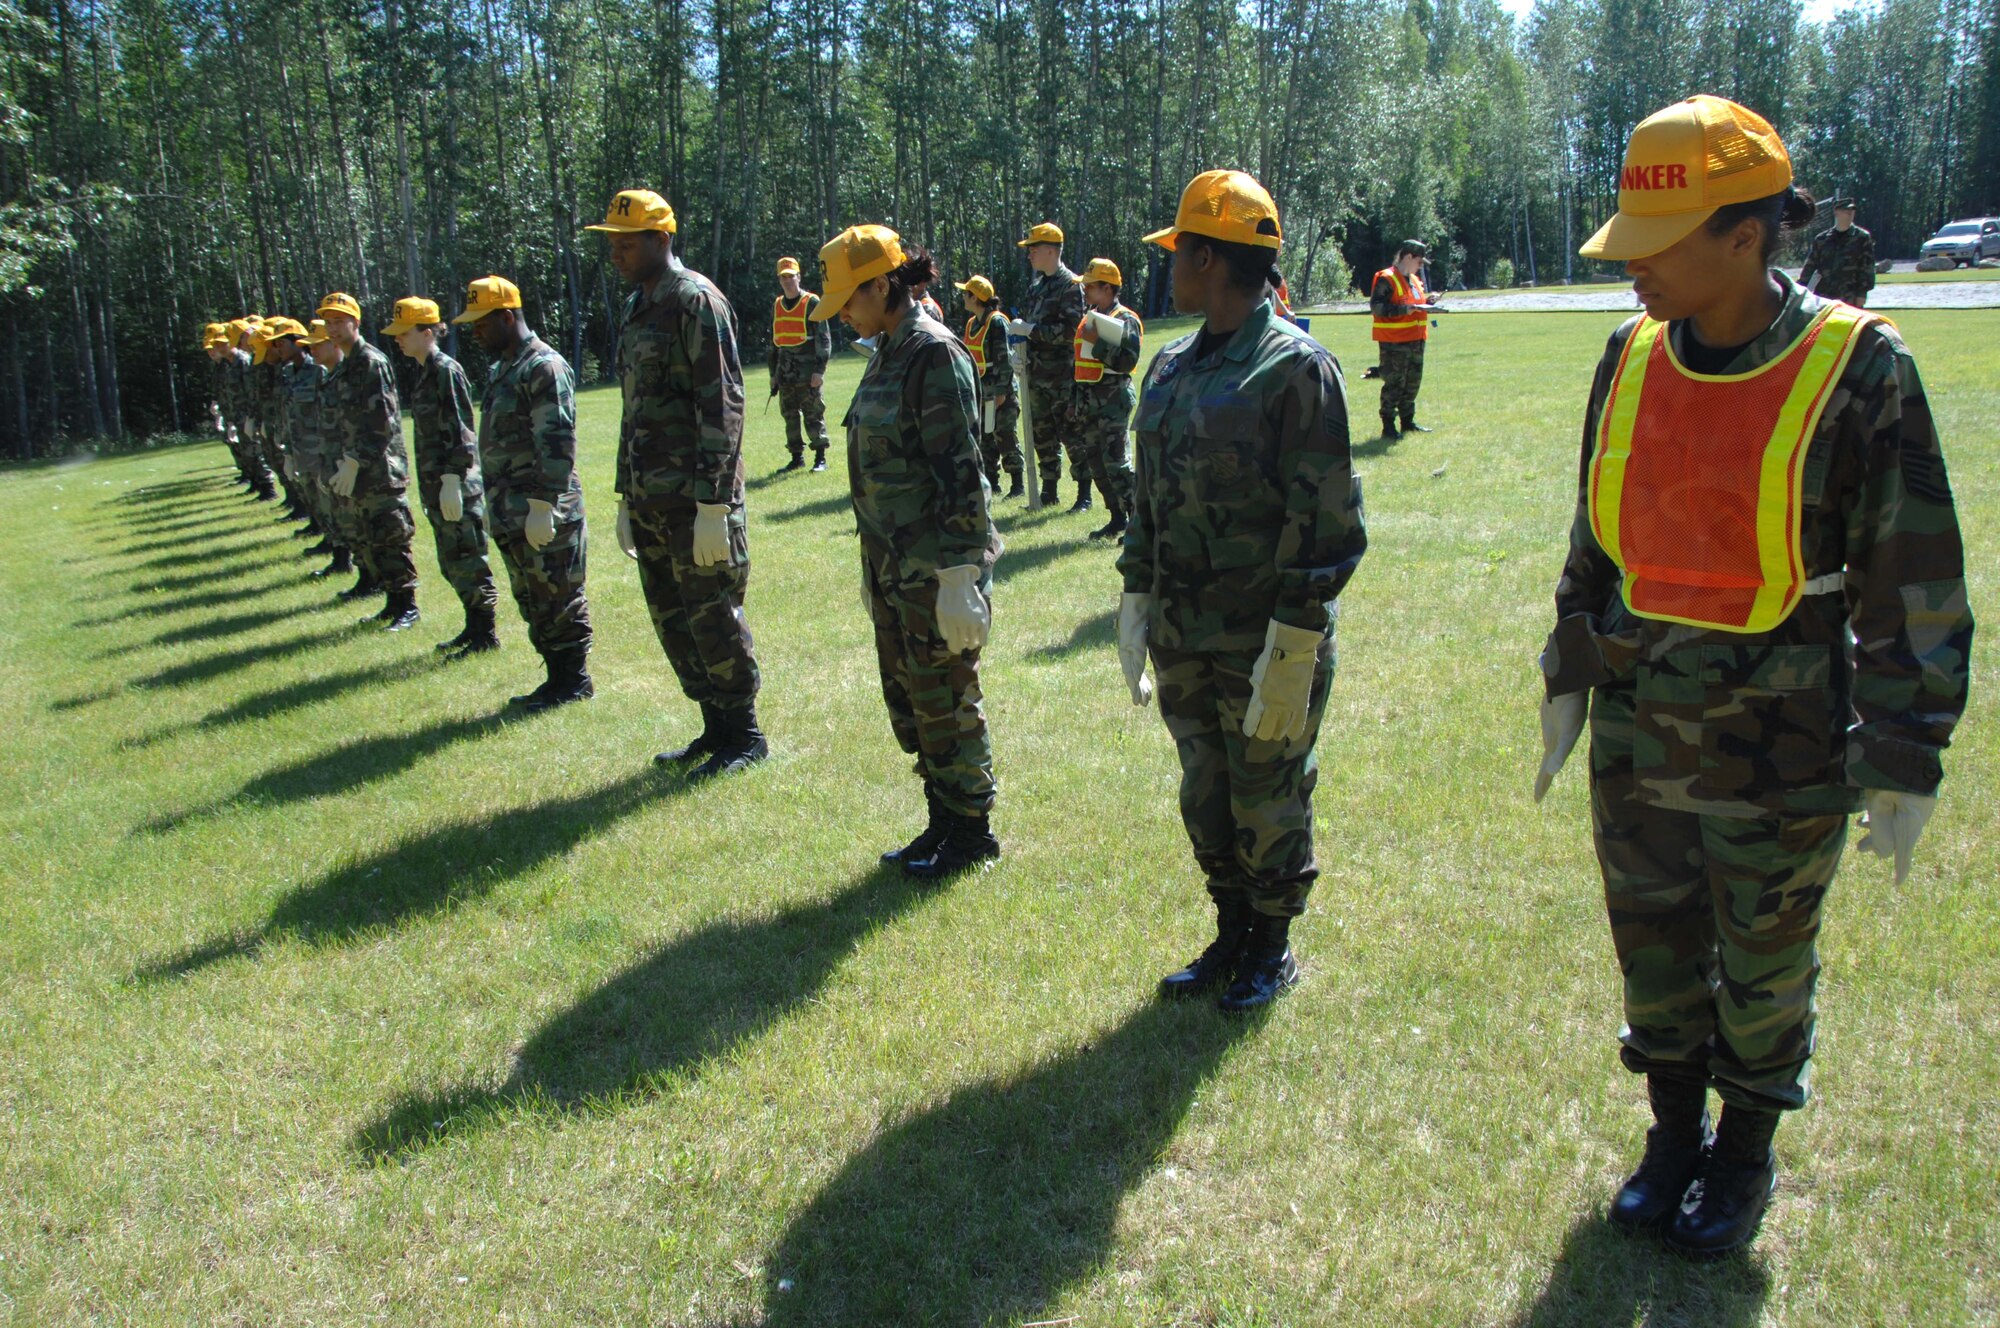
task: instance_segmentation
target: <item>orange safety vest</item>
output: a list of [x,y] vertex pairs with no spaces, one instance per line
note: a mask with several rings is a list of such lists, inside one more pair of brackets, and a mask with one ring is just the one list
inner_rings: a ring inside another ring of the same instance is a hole
[[1837,587],[1838,576],[1807,582],[1801,545],[1804,457],[1822,414],[1866,327],[1880,318],[1837,302],[1822,312],[1784,353],[1758,369],[1736,375],[1700,375],[1681,366],[1662,323],[1642,317],[1625,346],[1602,409],[1588,482],[1589,516],[1599,543],[1624,574],[1621,594],[1632,612],[1642,617],[1737,633],[1766,633],[1787,619],[1803,595]]
[[[979,375],[983,378],[988,363],[985,347],[985,340],[996,321],[1004,322],[1004,315],[996,311],[990,313],[976,314],[966,322],[964,340]],[[974,335],[974,325],[978,325],[978,333]]]
[[787,308],[782,295],[774,299],[772,344],[779,348],[789,348],[805,344],[809,337],[808,322],[806,315],[807,304],[813,297],[813,293],[802,288],[799,297],[792,307]]
[[[1372,328],[1372,339],[1377,342],[1403,343],[1427,340],[1429,317],[1423,310],[1411,309],[1408,313],[1395,317],[1375,316]],[[1395,290],[1395,304],[1414,305],[1426,303],[1426,295],[1421,278],[1416,276],[1405,278],[1391,266],[1378,272],[1375,280],[1387,278]]]
[[[1083,318],[1079,321],[1073,341],[1073,379],[1079,383],[1095,383],[1102,380],[1106,373],[1102,360],[1098,358],[1085,359],[1083,352],[1086,345],[1101,345],[1101,343],[1086,343],[1082,337],[1082,332],[1091,311],[1087,310]],[[1139,321],[1135,312],[1115,301],[1113,308],[1105,312],[1107,316],[1116,317],[1122,314],[1131,314],[1135,321]],[[1143,334],[1143,322],[1139,327]]]

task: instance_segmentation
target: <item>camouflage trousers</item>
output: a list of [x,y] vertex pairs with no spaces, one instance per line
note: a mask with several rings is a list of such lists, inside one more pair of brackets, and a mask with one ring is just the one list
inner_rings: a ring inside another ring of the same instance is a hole
[[1153,646],[1151,650],[1161,714],[1175,742],[1181,767],[1180,809],[1197,864],[1206,875],[1212,896],[1244,891],[1257,912],[1287,917],[1302,913],[1318,872],[1314,854],[1311,800],[1317,781],[1316,741],[1336,666],[1330,636],[1313,679],[1305,735],[1287,743],[1245,737],[1242,724],[1252,693],[1250,677],[1258,652],[1189,652]]
[[1010,392],[1006,401],[995,408],[994,430],[982,434],[980,446],[983,470],[991,487],[998,488],[1002,470],[1010,477],[1019,478],[1024,474],[1022,451],[1017,433],[1020,410],[1014,394]]
[[340,500],[335,497],[328,486],[330,475],[309,458],[301,462],[303,478],[299,485],[301,494],[327,542],[335,548],[352,549],[351,524],[339,511]]
[[1060,481],[1065,452],[1069,455],[1072,478],[1081,481],[1085,474],[1079,459],[1070,414],[1074,383],[1070,379],[1029,378],[1028,392],[1033,448],[1042,485],[1045,489]]
[[259,432],[259,446],[261,458],[275,478],[288,503],[303,510],[306,505],[296,481],[287,471],[288,457],[276,430],[264,424]]
[[[864,536],[862,552],[880,679],[894,737],[902,750],[916,757],[918,771],[943,806],[960,815],[986,815],[997,799],[991,745],[982,705],[978,651],[956,656],[947,649],[936,621],[936,577],[930,570],[913,576],[902,574],[891,551]],[[990,599],[990,579],[982,579],[982,591]]]
[[1381,390],[1379,411],[1386,433],[1398,419],[1405,424],[1414,421],[1415,406],[1423,375],[1425,341],[1402,343],[1378,343]]
[[257,424],[248,419],[237,419],[238,442],[232,450],[240,468],[260,494],[274,491],[274,476],[264,460],[262,446],[257,434]]
[[1127,433],[1129,410],[1122,418],[1097,413],[1097,403],[1093,402],[1090,413],[1077,424],[1076,431],[1079,451],[1086,475],[1097,483],[1101,492],[1116,510],[1129,513],[1133,510],[1135,481],[1133,467],[1128,454]]
[[1814,1039],[1818,936],[1823,902],[1841,856],[1848,825],[1845,815],[1733,818],[1653,807],[1637,800],[1630,708],[1594,704],[1591,725],[1591,817],[1614,946],[1623,978],[1625,1024],[1620,1034],[1621,1058],[1629,1070],[1710,1084],[1727,1104],[1769,1111],[1803,1106]]
[[593,638],[589,609],[585,591],[587,544],[584,516],[557,521],[554,539],[538,551],[527,542],[524,525],[525,511],[507,518],[505,498],[489,490],[487,501],[492,545],[499,553],[509,579],[512,596],[525,623],[531,644],[547,662],[571,652],[580,657],[588,654]]
[[497,599],[496,587],[489,562],[483,503],[476,498],[466,499],[458,521],[446,520],[439,505],[435,484],[426,484],[422,494],[422,506],[433,533],[441,573],[459,597],[467,619],[491,622]]
[[807,383],[779,385],[778,392],[780,409],[784,419],[788,450],[794,459],[801,459],[808,442],[816,453],[823,454],[830,446],[825,421],[825,405],[822,390]]
[[414,521],[404,492],[400,490],[357,491],[349,501],[351,531],[357,542],[352,546],[386,594],[415,593],[418,581],[413,549]]
[[728,522],[731,557],[728,563],[705,567],[695,565],[692,551],[696,504],[685,499],[668,506],[630,512],[631,531],[637,551],[640,582],[656,634],[685,696],[693,702],[741,711],[753,706],[761,681],[752,636],[743,611],[750,568],[744,512],[732,509]]

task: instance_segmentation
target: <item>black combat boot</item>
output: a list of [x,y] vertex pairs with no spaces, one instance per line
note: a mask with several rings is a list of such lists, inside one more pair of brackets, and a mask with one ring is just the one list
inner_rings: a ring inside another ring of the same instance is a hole
[[579,650],[568,650],[560,655],[546,657],[549,678],[543,686],[522,697],[511,698],[510,703],[530,713],[534,713],[594,697],[594,684],[587,671],[585,653]]
[[1699,1184],[1699,1199],[1693,1210],[1676,1213],[1666,1231],[1666,1244],[1677,1253],[1696,1259],[1714,1259],[1745,1247],[1754,1238],[1776,1183],[1775,1158],[1771,1146],[1780,1113],[1725,1105]]
[[704,781],[723,774],[736,773],[766,759],[769,754],[768,742],[758,725],[754,705],[738,711],[717,709],[716,718],[720,726],[707,758],[688,775],[689,782]]
[[335,546],[332,550],[332,562],[326,567],[308,574],[312,579],[320,580],[339,575],[343,575],[354,570],[350,551],[343,546]]
[[702,727],[698,735],[683,746],[661,751],[653,759],[657,765],[671,765],[706,757],[716,749],[722,724],[719,713],[711,703],[700,703]]
[[459,638],[461,644],[452,659],[457,660],[499,649],[500,643],[495,626],[494,610],[490,607],[481,606],[468,611],[466,625]]
[[1106,525],[1090,533],[1091,540],[1106,539],[1116,541],[1122,536],[1128,524],[1128,517],[1123,507],[1114,499],[1107,499],[1110,515]]
[[787,473],[797,471],[805,468],[805,463],[803,457],[803,449],[791,452],[787,464],[780,468],[780,473]]
[[1231,1013],[1248,1012],[1268,1005],[1299,980],[1299,970],[1288,944],[1289,917],[1253,912],[1247,930],[1244,951],[1233,980],[1218,1002],[1220,1010]]
[[1091,487],[1092,481],[1087,477],[1078,481],[1078,491],[1076,499],[1068,510],[1071,514],[1089,511],[1093,505],[1091,493]]
[[363,568],[358,572],[356,584],[339,594],[338,598],[344,601],[352,601],[372,597],[383,592],[381,587],[371,572]]
[[1391,441],[1400,440],[1401,435],[1396,426],[1396,421],[1393,414],[1383,414],[1381,418],[1381,438]]
[[1010,476],[1010,483],[1005,497],[1010,498],[1019,498],[1025,495],[1024,475],[1020,473],[1015,473]]
[[1053,506],[1060,503],[1060,479],[1044,477],[1039,490],[1039,503],[1044,507]]
[[882,863],[899,865],[929,857],[942,841],[946,833],[945,814],[930,783],[926,779],[924,790],[927,813],[926,827],[910,843],[900,848],[887,850],[879,856]]
[[1217,917],[1217,934],[1202,954],[1182,969],[1167,976],[1160,981],[1160,995],[1172,998],[1181,998],[1207,993],[1229,982],[1240,962],[1247,940],[1251,912],[1246,895],[1240,890],[1211,891]]
[[408,629],[420,621],[421,617],[414,590],[391,593],[381,617],[384,631],[399,632]]
[[544,652],[543,659],[546,676],[544,681],[528,693],[509,697],[508,704],[511,707],[530,711],[544,709],[553,686],[557,668],[551,658]]
[[814,448],[814,460],[810,470],[814,472],[823,472],[827,470],[826,447],[822,446]]
[[1645,1151],[1637,1169],[1626,1179],[1612,1200],[1607,1216],[1610,1222],[1629,1230],[1658,1230],[1678,1215],[1688,1189],[1698,1174],[1712,1138],[1706,1107],[1706,1086],[1699,1080],[1683,1080],[1651,1073],[1647,1079],[1648,1093],[1656,1123],[1647,1131]]
[[336,546],[323,535],[318,542],[302,551],[302,556],[308,558],[329,555],[333,553]]
[[1407,414],[1402,417],[1400,427],[1402,432],[1406,434],[1413,433],[1429,433],[1430,429],[1415,422],[1413,415]]
[[1000,857],[1001,845],[993,834],[986,814],[962,815],[940,805],[943,834],[926,856],[903,859],[904,870],[910,875],[927,880],[937,880],[970,868],[982,861]]

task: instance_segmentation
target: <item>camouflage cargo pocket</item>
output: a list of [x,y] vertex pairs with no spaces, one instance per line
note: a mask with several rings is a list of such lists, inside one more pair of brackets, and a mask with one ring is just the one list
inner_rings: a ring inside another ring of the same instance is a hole
[[1634,752],[1636,772],[1643,779],[1666,776],[1702,799],[1739,801],[1773,808],[1797,804],[1788,794],[1840,783],[1844,698],[1831,647],[1820,645],[1703,645],[1685,647],[1639,666]]

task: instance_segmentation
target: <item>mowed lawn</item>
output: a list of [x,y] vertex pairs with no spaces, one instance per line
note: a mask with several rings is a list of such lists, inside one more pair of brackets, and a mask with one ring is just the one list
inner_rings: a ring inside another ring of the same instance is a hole
[[[0,471],[0,1323],[1487,1325],[1993,1324],[2000,1315],[2000,783],[1994,642],[1981,635],[1972,709],[1948,758],[1944,797],[1904,888],[1878,859],[1850,856],[1828,905],[1815,1102],[1780,1133],[1781,1190],[1751,1257],[1697,1268],[1603,1225],[1605,1201],[1642,1146],[1643,1086],[1615,1062],[1619,990],[1587,827],[1581,758],[1535,807],[1537,653],[1566,541],[1584,396],[1613,314],[1453,318],[1432,343],[1421,413],[1438,432],[1391,447],[1360,441],[1371,548],[1342,605],[1339,675],[1320,742],[1319,888],[1295,936],[1308,980],[1261,1023],[1154,1002],[1154,980],[1200,950],[1209,913],[1177,819],[1175,754],[1154,710],[1130,706],[1112,648],[1118,583],[1089,518],[999,506],[1006,541],[984,674],[1001,786],[996,867],[926,891],[875,865],[921,823],[920,789],[888,733],[862,615],[844,471],[777,477],[783,426],[751,373],[751,596],[774,759],[746,776],[691,788],[649,758],[694,730],[610,530],[617,394],[582,397],[598,698],[535,718],[503,711],[540,673],[503,591],[503,651],[456,666],[433,656],[460,619],[421,531],[423,624],[403,636],[358,627],[263,506],[229,486],[220,445]],[[1900,314],[1946,438],[1978,609],[2000,618],[2000,312]],[[1365,319],[1317,321],[1346,367],[1359,436],[1374,433]],[[843,355],[828,387],[835,430],[862,363]]]

